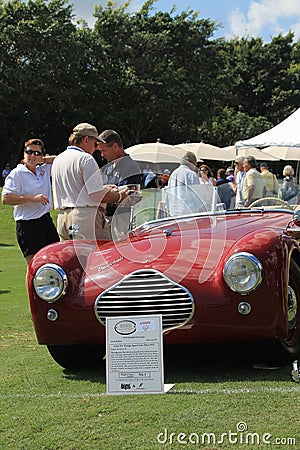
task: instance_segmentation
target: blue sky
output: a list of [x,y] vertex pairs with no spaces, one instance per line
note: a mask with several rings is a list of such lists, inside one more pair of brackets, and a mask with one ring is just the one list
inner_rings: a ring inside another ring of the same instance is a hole
[[[294,32],[296,40],[300,38],[300,4],[299,0],[210,0],[206,1],[202,0],[158,0],[154,5],[155,9],[169,12],[174,4],[178,12],[189,8],[200,13],[200,17],[207,18],[223,24],[223,28],[221,28],[215,33],[214,37],[218,37],[222,36],[226,38],[252,36],[260,36],[267,42],[280,33],[284,35],[290,30]],[[94,5],[99,4],[105,5],[107,0],[69,0],[74,6],[74,12],[77,17],[83,18],[91,25],[94,23],[93,15]],[[131,0],[130,6],[127,11],[138,11],[144,2],[139,0]],[[116,3],[123,4],[125,1],[116,1]]]

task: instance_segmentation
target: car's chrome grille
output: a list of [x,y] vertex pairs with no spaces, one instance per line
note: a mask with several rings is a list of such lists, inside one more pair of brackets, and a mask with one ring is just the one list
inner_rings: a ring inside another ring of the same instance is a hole
[[163,330],[181,326],[189,321],[192,316],[194,307],[194,301],[190,292],[182,286],[172,281],[160,272],[153,270],[139,270],[128,275],[119,282],[108,289],[98,296],[95,302],[95,313],[98,320],[105,325],[106,317],[129,316],[137,316],[155,314],[162,314],[162,320]]

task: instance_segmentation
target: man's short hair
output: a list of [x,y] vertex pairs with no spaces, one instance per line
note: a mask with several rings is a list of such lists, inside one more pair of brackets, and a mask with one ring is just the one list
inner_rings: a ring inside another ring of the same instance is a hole
[[186,152],[182,157],[182,162],[185,162],[186,161],[196,165],[197,161],[196,155],[192,152],[188,151],[190,152]]
[[268,169],[268,164],[266,162],[262,162],[261,164],[260,162],[260,168],[264,168]]
[[248,163],[252,166],[250,167],[256,168],[256,164],[257,165],[255,157],[251,156],[248,156],[244,158],[247,159]]
[[103,131],[99,136],[99,138],[100,140],[108,145],[116,143],[118,145],[122,148],[123,148],[123,143],[120,135],[115,131],[111,129],[110,129]]

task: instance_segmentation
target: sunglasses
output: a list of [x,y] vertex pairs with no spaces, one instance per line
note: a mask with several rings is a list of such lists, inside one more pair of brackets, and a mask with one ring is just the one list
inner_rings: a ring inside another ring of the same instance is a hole
[[42,156],[42,152],[33,150],[28,148],[27,150],[27,148],[23,151],[27,154],[30,155],[34,154],[36,156]]

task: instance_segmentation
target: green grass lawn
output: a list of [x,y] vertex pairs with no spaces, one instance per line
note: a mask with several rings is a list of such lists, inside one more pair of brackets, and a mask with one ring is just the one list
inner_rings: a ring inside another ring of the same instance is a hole
[[107,396],[104,371],[97,369],[75,372],[67,371],[58,366],[51,358],[46,348],[37,344],[32,324],[25,286],[26,266],[15,239],[15,230],[11,207],[0,205],[0,334],[0,449],[35,450],[85,450],[188,449],[300,449],[300,415],[299,411],[300,385],[290,381],[291,367],[284,367],[277,370],[255,370],[247,361],[226,357],[226,348],[218,347],[213,358],[206,358],[200,350],[192,352],[166,353],[165,368],[165,382],[176,384],[169,393],[162,395],[141,395]]

